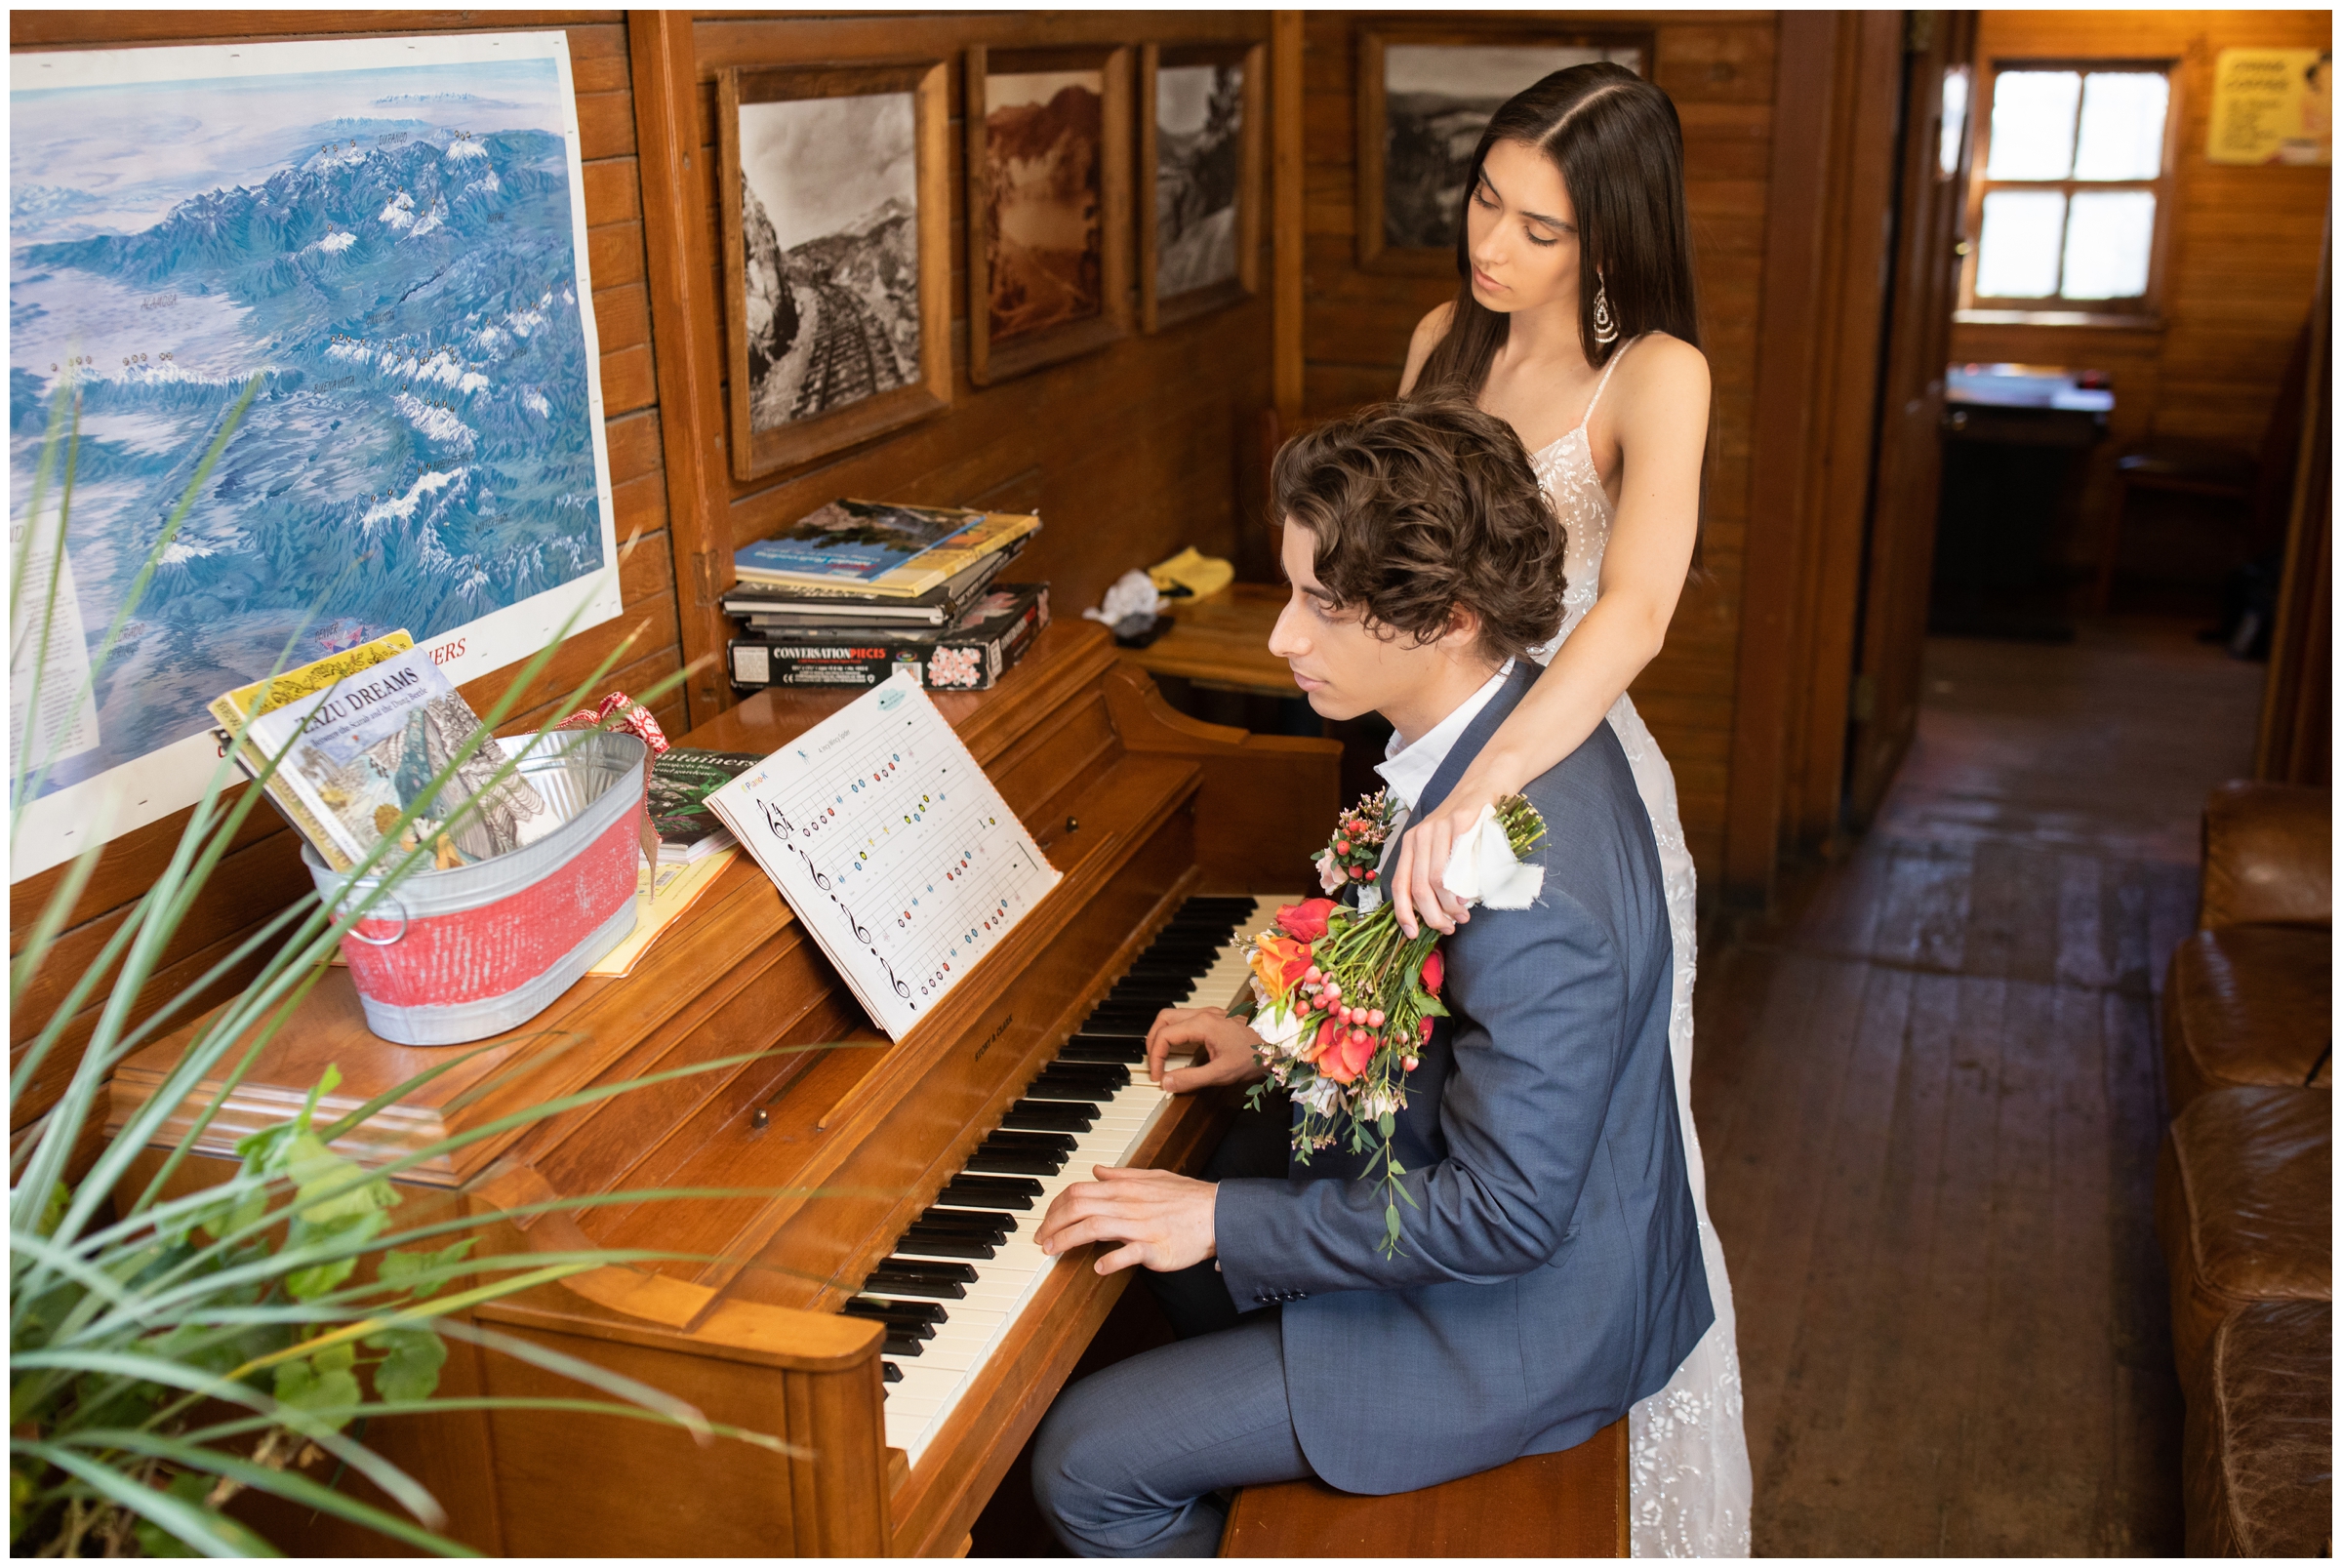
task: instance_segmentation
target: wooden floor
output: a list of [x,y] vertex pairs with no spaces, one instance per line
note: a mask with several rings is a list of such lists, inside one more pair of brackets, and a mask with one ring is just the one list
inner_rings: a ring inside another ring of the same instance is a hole
[[1717,942],[1700,977],[1695,1094],[1714,1211],[1736,1289],[1756,1489],[1755,1547],[1761,1554],[2176,1553],[2182,1547],[2177,1467],[2181,1414],[2151,1213],[2155,1152],[2164,1120],[2155,1021],[2163,965],[2194,917],[2198,808],[2210,785],[2247,771],[2262,670],[2195,643],[2188,624],[2128,621],[2086,627],[2071,648],[1956,640],[1932,641],[1920,736],[1878,822],[1841,862],[1801,874],[1777,916]]

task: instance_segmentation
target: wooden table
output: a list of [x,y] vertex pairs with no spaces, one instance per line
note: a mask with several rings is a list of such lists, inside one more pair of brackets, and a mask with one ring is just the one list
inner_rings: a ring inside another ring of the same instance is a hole
[[1155,674],[1181,676],[1200,687],[1295,700],[1300,696],[1286,662],[1269,653],[1268,640],[1288,595],[1282,587],[1236,582],[1221,591],[1199,599],[1166,599],[1165,608],[1177,624],[1146,649],[1118,649],[1120,657]]

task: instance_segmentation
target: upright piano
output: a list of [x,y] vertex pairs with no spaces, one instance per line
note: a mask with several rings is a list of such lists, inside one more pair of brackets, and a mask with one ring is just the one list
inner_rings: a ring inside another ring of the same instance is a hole
[[[478,1253],[562,1254],[584,1247],[659,1251],[683,1258],[597,1268],[473,1309],[479,1330],[599,1365],[692,1404],[711,1423],[781,1438],[782,1450],[642,1420],[552,1410],[475,1411],[379,1421],[365,1437],[435,1493],[456,1540],[505,1555],[954,1553],[1130,1276],[1099,1277],[1084,1255],[1046,1261],[1030,1238],[1049,1196],[1100,1160],[1190,1169],[1206,1155],[1234,1101],[1165,1096],[1129,1070],[1131,1025],[1167,1001],[1227,1001],[1237,988],[1236,938],[1310,881],[1309,855],[1336,810],[1338,746],[1197,723],[1171,710],[1095,624],[1056,624],[993,691],[937,701],[1063,877],[1017,930],[899,1043],[877,1033],[763,873],[744,855],[624,978],[583,980],[544,1015],[480,1048],[399,1048],[368,1034],[344,970],[328,974],[232,1092],[177,1188],[217,1177],[239,1136],[291,1115],[331,1065],[343,1079],[321,1104],[321,1123],[451,1060],[463,1060],[336,1146],[374,1166],[558,1097],[735,1056],[743,1063],[668,1079],[507,1130],[399,1173],[401,1228],[467,1212],[486,1222]],[[769,753],[848,699],[771,690],[684,737],[691,746]],[[453,1343],[440,1392],[575,1400],[588,1390],[526,1359]],[[127,1062],[114,1079],[114,1126],[155,1090],[189,1030]],[[355,1551],[373,1545],[304,1512],[256,1520],[295,1551]],[[713,1193],[512,1216],[536,1202],[646,1189]],[[174,1141],[212,1093],[209,1085],[167,1127]],[[159,1165],[159,1146],[141,1154],[141,1183]]]

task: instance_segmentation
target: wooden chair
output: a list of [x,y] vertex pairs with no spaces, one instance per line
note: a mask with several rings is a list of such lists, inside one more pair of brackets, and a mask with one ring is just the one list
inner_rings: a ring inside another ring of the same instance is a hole
[[2281,537],[2283,509],[2289,502],[2307,389],[2311,328],[2307,323],[2295,341],[2258,453],[2202,442],[2153,440],[2125,451],[2116,459],[2113,516],[2103,536],[2095,585],[2094,608],[2102,614],[2110,604],[2129,498],[2134,491],[2185,495],[2231,504],[2263,542]]
[[1382,1496],[1345,1494],[1315,1479],[1243,1489],[1231,1512],[1219,1554],[1229,1557],[1555,1557],[1626,1556],[1630,1548],[1626,1422],[1622,1419],[1572,1450],[1522,1458],[1495,1469],[1412,1492]]

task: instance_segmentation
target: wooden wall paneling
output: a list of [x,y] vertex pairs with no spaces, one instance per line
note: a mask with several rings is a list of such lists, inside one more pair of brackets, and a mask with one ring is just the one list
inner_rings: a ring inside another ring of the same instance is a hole
[[1301,417],[1305,375],[1304,297],[1305,263],[1304,45],[1304,12],[1280,11],[1272,14],[1272,137],[1273,406],[1281,424],[1288,430]]
[[1793,696],[1798,586],[1811,478],[1807,457],[1816,412],[1808,403],[1821,360],[1817,342],[1825,313],[1815,286],[1826,254],[1832,111],[1841,17],[1828,12],[1786,13],[1781,20],[1770,188],[1772,194],[1757,328],[1756,391],[1749,486],[1749,548],[1745,564],[1723,873],[1726,898],[1758,905],[1769,899],[1783,818],[1783,768]]
[[2287,543],[2256,748],[2255,775],[2262,780],[2331,786],[2332,633],[2332,434],[2331,226],[2329,218],[2316,300],[2300,450],[2294,472]]
[[1916,731],[1941,467],[1944,376],[1960,262],[1966,177],[1975,142],[1958,138],[1958,163],[1948,175],[1939,167],[1945,71],[1968,63],[1974,47],[1974,13],[1913,13],[1924,36],[1909,57],[1905,87],[1907,115],[1879,433],[1845,804],[1849,824],[1864,828],[1880,804]]
[[[663,426],[645,280],[645,233],[624,17],[620,12],[43,11],[11,16],[11,50],[109,48],[424,32],[561,28],[567,35],[580,112],[582,177],[620,558],[622,616],[573,638],[501,727],[508,733],[543,716],[608,653],[625,650],[602,685],[639,691],[679,665],[673,581],[666,565],[670,502],[664,492]],[[294,833],[264,802],[250,814],[205,896],[188,914],[131,1011],[140,1022],[226,959],[273,914],[310,888]],[[170,859],[192,812],[182,812],[110,841],[69,916],[50,965],[12,1016],[12,1062],[51,1019],[84,965],[92,962]],[[69,1080],[106,998],[102,983],[17,1106],[20,1124],[46,1112]],[[66,873],[62,866],[19,882],[9,889],[12,954]],[[188,1004],[198,1012],[236,990],[259,966],[255,954],[232,963]],[[466,683],[464,694],[483,713],[503,695],[514,672],[508,669]],[[679,731],[685,715],[679,693],[651,704],[663,723]]]
[[1800,844],[1826,843],[1837,829],[1844,782],[1858,619],[1880,411],[1881,354],[1904,91],[1905,12],[1863,11],[1840,40],[1839,62],[1844,88],[1832,162],[1831,284],[1823,293],[1833,317],[1824,425],[1814,459],[1819,463],[1809,590],[1799,598],[1803,712],[1794,730],[1785,828]]
[[705,722],[733,701],[719,664],[729,625],[715,601],[730,582],[730,541],[722,525],[724,438],[717,340],[702,330],[712,306],[693,158],[712,173],[697,121],[698,94],[692,20],[686,12],[639,11],[628,14],[637,140],[647,176],[642,184],[653,328],[662,348],[659,371],[671,554],[682,657],[695,667],[687,685],[688,727]]

